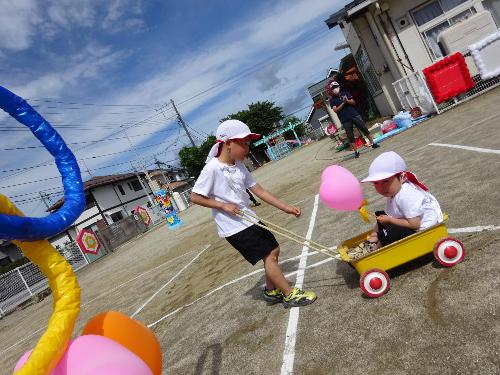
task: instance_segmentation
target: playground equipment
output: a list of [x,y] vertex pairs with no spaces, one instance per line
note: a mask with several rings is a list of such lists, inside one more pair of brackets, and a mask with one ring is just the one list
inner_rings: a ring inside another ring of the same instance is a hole
[[261,138],[253,143],[254,146],[265,144],[267,148],[267,152],[269,157],[272,161],[278,160],[286,156],[291,152],[291,148],[286,141],[283,136],[283,134],[289,131],[293,132],[295,139],[299,147],[302,145],[302,144],[295,130],[299,126],[303,124],[299,123],[291,123],[290,121],[289,125]]

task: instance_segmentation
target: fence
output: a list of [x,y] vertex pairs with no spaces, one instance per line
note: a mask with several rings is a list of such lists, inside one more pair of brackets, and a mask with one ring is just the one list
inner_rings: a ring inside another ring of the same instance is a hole
[[[405,110],[418,106],[422,109],[423,113],[435,112],[439,114],[492,89],[500,85],[500,76],[495,77],[488,80],[482,80],[479,74],[472,77],[475,84],[474,88],[447,101],[442,103],[436,104],[428,88],[421,71],[417,71],[394,82],[393,85],[401,104]],[[471,54],[464,54],[465,58]]]
[[[0,317],[16,309],[21,304],[39,293],[48,289],[48,284],[47,280],[36,265],[32,263],[28,263],[24,265],[8,272],[0,276]],[[71,243],[58,250],[61,255],[65,258],[72,267],[75,272],[88,264],[88,262],[76,243]]]
[[192,188],[190,188],[180,193],[180,195],[182,199],[185,204],[186,207],[192,206],[191,197]]
[[107,251],[111,251],[115,249],[119,246],[137,236],[147,231],[148,229],[146,225],[138,215],[134,215],[127,217],[100,230],[96,231],[96,234]]

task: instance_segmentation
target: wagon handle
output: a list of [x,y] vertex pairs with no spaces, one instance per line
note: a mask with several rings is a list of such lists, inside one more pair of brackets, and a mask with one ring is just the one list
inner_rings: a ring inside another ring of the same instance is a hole
[[[311,248],[323,254],[336,259],[341,259],[339,254],[332,254],[333,250],[329,249],[326,247],[299,235],[284,228],[267,220],[261,218],[248,212],[241,211],[236,215],[244,220],[275,233],[292,241],[302,245],[306,245]],[[251,217],[263,223],[269,225],[267,226],[260,223],[250,220]],[[296,238],[291,237],[295,236]]]

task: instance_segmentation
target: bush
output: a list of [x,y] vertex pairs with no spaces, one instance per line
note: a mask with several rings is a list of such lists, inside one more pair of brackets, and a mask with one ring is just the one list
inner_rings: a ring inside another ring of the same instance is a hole
[[20,266],[29,262],[29,259],[25,257],[22,258],[17,260],[7,265],[3,266],[0,267],[0,275],[8,272]]

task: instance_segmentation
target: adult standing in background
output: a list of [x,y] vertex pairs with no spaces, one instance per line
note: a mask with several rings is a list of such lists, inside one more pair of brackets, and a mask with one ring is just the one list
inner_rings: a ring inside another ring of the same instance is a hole
[[354,130],[353,126],[356,126],[369,140],[372,148],[376,148],[381,147],[375,143],[361,116],[355,107],[356,103],[351,94],[347,91],[341,91],[339,83],[335,81],[330,83],[329,89],[332,95],[330,99],[330,105],[335,113],[336,112],[348,138],[351,148],[354,152],[355,158],[358,158],[360,155],[355,146]]

